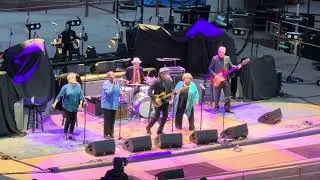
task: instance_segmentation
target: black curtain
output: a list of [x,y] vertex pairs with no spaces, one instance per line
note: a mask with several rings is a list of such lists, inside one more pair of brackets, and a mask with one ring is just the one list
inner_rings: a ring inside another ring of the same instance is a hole
[[4,51],[4,58],[3,67],[15,84],[23,88],[25,103],[29,105],[31,97],[35,97],[35,102],[40,104],[44,104],[53,97],[55,88],[53,70],[45,49],[45,42],[39,38],[34,40],[29,40],[25,42],[11,47]]
[[240,72],[240,80],[243,86],[243,90],[244,98],[250,100],[256,100],[269,99],[277,96],[277,78],[275,66],[275,61],[273,57],[269,55],[266,55],[260,58],[254,57],[256,58],[251,58],[251,62],[242,68]]
[[158,68],[163,66],[163,63],[156,62],[156,58],[160,57],[175,58],[180,58],[182,61],[177,61],[177,65],[183,66],[186,70],[188,72],[195,74],[206,74],[208,71],[208,67],[212,58],[217,52],[218,47],[222,45],[227,47],[227,53],[230,57],[232,62],[236,64],[236,51],[234,43],[234,40],[225,33],[216,37],[206,37],[201,32],[197,33],[194,37],[190,38],[185,35],[189,29],[169,34],[163,27],[156,30],[151,29],[144,25],[140,25],[127,31],[127,43],[128,47],[134,55],[142,59],[142,66],[147,67],[154,67]]
[[14,112],[14,103],[18,101],[23,98],[23,91],[21,87],[16,87],[6,72],[2,72],[0,70],[0,121],[0,137],[4,136],[8,136],[20,133],[20,132],[17,128]]

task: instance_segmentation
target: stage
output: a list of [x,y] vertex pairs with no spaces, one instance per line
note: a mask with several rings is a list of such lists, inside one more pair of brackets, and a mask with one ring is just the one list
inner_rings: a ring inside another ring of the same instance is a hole
[[[233,148],[237,143],[241,147],[248,145],[256,144],[318,134],[320,133],[320,107],[318,106],[281,98],[275,98],[270,100],[250,102],[232,101],[232,110],[234,114],[224,114],[222,109],[217,113],[213,112],[213,109],[209,102],[203,105],[203,120],[202,129],[217,129],[219,134],[223,131],[223,120],[225,129],[234,126],[246,123],[250,132],[247,138],[230,144],[212,144],[199,146],[190,142],[189,138],[188,121],[184,117],[182,130],[177,130],[173,127],[173,133],[177,133],[181,132],[183,135],[183,147],[176,149],[160,149],[154,145],[151,151],[132,153],[122,149],[121,145],[124,140],[128,138],[148,135],[145,129],[147,123],[147,119],[133,119],[121,121],[121,136],[122,140],[118,140],[119,134],[120,121],[117,121],[115,127],[116,151],[114,155],[110,155],[98,157],[94,157],[84,152],[86,144],[83,144],[84,126],[84,121],[86,117],[86,142],[90,142],[103,140],[103,118],[91,116],[82,112],[78,112],[78,125],[75,130],[75,140],[63,140],[62,114],[56,113],[47,117],[44,121],[44,133],[38,128],[34,134],[29,130],[26,136],[20,137],[4,138],[0,139],[0,143],[6,146],[0,146],[0,152],[15,158],[18,162],[28,160],[39,160],[32,169],[38,172],[40,166],[42,169],[53,168],[58,172],[63,172],[93,168],[111,165],[113,157],[128,157],[130,161],[135,162],[168,157],[183,156],[203,152],[219,150],[226,151]],[[274,110],[280,107],[283,115],[281,122],[275,125],[268,125],[257,122],[257,119],[263,114]],[[201,110],[201,106],[197,105],[195,112],[195,120],[196,130],[200,129]],[[172,133],[172,120],[167,121],[164,131],[167,134]],[[156,131],[158,124],[152,128],[152,139],[154,140],[156,136]],[[5,168],[1,173],[14,172]],[[5,165],[6,160],[1,160],[0,167]]]

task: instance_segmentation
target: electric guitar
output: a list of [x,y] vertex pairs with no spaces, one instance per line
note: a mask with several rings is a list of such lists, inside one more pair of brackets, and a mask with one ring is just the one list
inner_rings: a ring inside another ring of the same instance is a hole
[[[229,69],[231,70],[226,71],[223,69],[221,69],[217,75],[213,76],[210,78],[210,82],[214,88],[218,88],[226,79],[226,77],[235,71],[239,69],[238,67],[234,67],[234,68]],[[241,64],[242,66],[248,64],[250,61],[250,59],[248,58],[244,60]]]
[[155,99],[153,101],[152,100],[154,107],[159,107],[164,103],[162,102],[166,102],[170,101],[167,99],[175,93],[179,93],[186,90],[189,86],[186,86],[182,88],[178,91],[177,91],[170,93],[167,94],[166,92],[163,92],[157,95],[155,95]]

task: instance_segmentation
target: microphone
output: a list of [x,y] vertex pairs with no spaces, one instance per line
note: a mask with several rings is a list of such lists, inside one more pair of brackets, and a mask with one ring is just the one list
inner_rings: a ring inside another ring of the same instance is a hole
[[206,89],[203,84],[199,84],[200,88],[203,90],[205,90]]
[[58,24],[52,21],[51,20],[51,24],[57,26],[58,26]]
[[150,16],[149,20],[149,24],[151,22],[152,18],[152,16]]
[[114,18],[115,21],[120,24],[121,23],[120,20],[119,20],[116,18]]
[[11,27],[10,29],[10,36],[14,35],[13,34],[13,31]]

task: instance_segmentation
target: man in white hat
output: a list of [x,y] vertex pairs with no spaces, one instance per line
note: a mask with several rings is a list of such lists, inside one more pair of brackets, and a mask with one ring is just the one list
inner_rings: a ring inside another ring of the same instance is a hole
[[141,66],[140,68],[141,61],[138,57],[134,57],[132,61],[131,62],[133,65],[127,68],[125,74],[126,78],[129,82],[131,84],[141,84],[143,82],[144,78],[143,68]]
[[[155,94],[156,95],[163,93],[161,92],[166,92],[166,94],[172,93],[174,86],[173,82],[169,75],[169,69],[165,67],[164,67],[159,70],[159,76],[155,82],[151,85],[148,91],[148,94],[154,102],[156,98]],[[165,99],[167,100],[162,100],[162,105],[156,108],[155,110],[155,114],[154,118],[150,121],[146,128],[148,134],[151,134],[151,129],[156,122],[157,122],[160,117],[160,113],[162,113],[162,117],[160,121],[160,125],[157,131],[157,134],[162,134],[162,132],[168,116],[169,100],[170,99]]]

